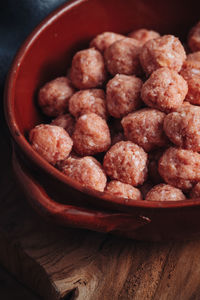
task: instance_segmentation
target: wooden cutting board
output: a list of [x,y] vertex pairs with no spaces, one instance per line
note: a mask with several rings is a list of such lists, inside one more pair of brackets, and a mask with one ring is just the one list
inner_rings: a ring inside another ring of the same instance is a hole
[[49,224],[40,218],[32,209],[17,186],[11,165],[9,146],[5,141],[5,137],[1,131],[0,136],[2,142],[0,149],[1,156],[0,195],[0,263],[25,285],[29,286],[33,291],[47,300],[66,299],[91,300],[113,300],[117,299],[124,300],[132,299],[137,300],[190,300],[200,299],[200,239],[191,241],[160,243],[139,242],[83,230],[64,228]]

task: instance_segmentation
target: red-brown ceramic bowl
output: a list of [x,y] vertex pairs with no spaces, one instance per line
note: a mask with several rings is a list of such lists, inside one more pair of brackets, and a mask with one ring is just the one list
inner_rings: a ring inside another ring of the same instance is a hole
[[154,29],[162,33],[172,33],[181,37],[185,37],[188,31],[199,18],[200,2],[193,0],[189,1],[173,0],[164,1],[156,0],[78,0],[67,3],[45,19],[27,39],[16,56],[9,73],[5,90],[5,109],[7,121],[13,140],[14,147],[13,163],[16,174],[28,198],[37,211],[43,216],[63,225],[80,227],[105,232],[111,232],[133,238],[144,240],[157,240],[190,238],[200,233],[200,199],[172,202],[168,201],[164,202],[132,201],[103,195],[99,192],[92,191],[82,187],[58,171],[35,152],[27,141],[28,132],[37,124],[45,121],[37,108],[35,101],[38,90],[44,83],[58,76],[65,74],[73,54],[78,50],[88,46],[88,42],[97,34],[104,31],[111,31],[125,33],[142,27]]

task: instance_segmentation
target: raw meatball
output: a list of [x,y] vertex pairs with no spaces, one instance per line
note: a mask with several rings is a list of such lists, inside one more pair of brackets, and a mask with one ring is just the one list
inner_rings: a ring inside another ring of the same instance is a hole
[[94,155],[94,154],[106,151],[109,147],[111,143],[111,141],[109,129],[107,124],[106,121],[96,114],[92,113],[88,114],[86,114],[81,116],[77,121],[74,132],[72,138],[74,142],[74,149],[78,154],[83,155]]
[[60,161],[65,159],[66,158],[67,158],[71,151],[73,143],[72,139],[70,137],[66,131],[61,127],[51,125],[43,124],[42,124],[37,126],[31,130],[29,136],[29,140],[34,150],[35,150],[45,159],[50,163],[54,165]]
[[148,41],[152,39],[159,38],[160,36],[160,34],[159,33],[152,30],[143,29],[139,29],[139,30],[132,31],[128,36],[131,38],[133,38],[139,41],[142,47],[147,41]]
[[106,90],[106,98],[107,108],[110,115],[116,118],[120,118],[126,115],[130,112],[135,110],[139,108],[141,105],[140,91],[142,87],[142,80],[134,76],[130,76],[121,74],[117,74],[115,77],[108,82]]
[[192,105],[190,102],[186,101],[184,101],[182,105],[182,106],[177,109],[178,110],[183,107]]
[[128,184],[123,183],[119,181],[113,180],[108,183],[105,189],[105,193],[106,192],[113,195],[113,196],[130,199],[133,200],[142,200],[142,196],[140,190]]
[[147,153],[157,147],[162,147],[168,144],[168,140],[163,130],[163,124],[166,114],[155,109],[145,108],[132,113],[131,113],[125,117],[121,121],[126,139],[135,143],[142,147]]
[[193,188],[190,193],[190,197],[193,198],[200,198],[200,182],[196,184]]
[[149,162],[148,166],[149,178],[154,184],[158,184],[162,182],[163,182],[163,180],[158,171],[158,166],[159,160],[163,154],[163,153],[166,149],[159,148],[149,153]]
[[196,51],[200,50],[200,22],[199,22],[190,30],[188,38],[188,43],[189,47],[193,52]]
[[159,172],[162,177],[165,181],[167,183],[184,190],[188,190],[192,188],[194,184],[200,181],[200,154],[196,152],[189,150],[185,150],[172,147],[165,151],[159,162]]
[[109,149],[104,158],[103,166],[108,176],[109,176],[113,179],[116,179],[123,182],[131,185],[136,186],[143,183],[147,176],[147,155],[142,148],[135,144],[131,142],[127,141],[128,142],[122,141],[117,143]]
[[178,72],[180,71],[183,63],[186,58],[186,54],[184,49],[181,43],[178,38],[177,38],[172,35],[165,35],[156,39],[152,39],[145,43],[145,44],[141,50],[140,57],[140,61],[143,68],[146,74],[148,75],[159,68],[163,67],[167,67]]
[[160,68],[151,74],[150,78],[144,83],[141,92],[141,96],[143,101],[150,107],[156,108],[167,113],[173,110],[175,110],[182,105],[188,90],[187,83],[182,76],[181,76],[175,71],[168,68]]
[[188,60],[184,62],[182,69],[180,73],[187,82],[188,86],[188,92],[186,96],[186,100],[193,104],[195,104],[200,105],[200,61],[199,61]]
[[75,121],[73,117],[68,113],[67,114],[61,115],[59,116],[51,122],[51,125],[54,125],[64,128],[70,136],[73,134],[75,127]]
[[187,62],[189,59],[189,61],[193,60],[191,61],[199,61],[200,63],[200,51],[196,51],[198,52],[191,53],[187,55]]
[[139,55],[141,48],[138,41],[134,39],[130,38],[125,38],[123,39],[118,41],[114,43],[109,47],[108,47],[104,53],[106,65],[109,72],[113,75],[119,74],[132,75],[140,75],[141,73],[141,68],[139,60]]
[[82,90],[77,92],[70,98],[69,103],[69,110],[72,115],[77,118],[84,114],[91,113],[95,113],[105,119],[107,119],[108,116],[106,106],[105,98],[105,94],[103,90],[99,89],[89,89],[87,90]]
[[44,114],[48,116],[55,117],[62,114],[66,111],[68,107],[68,103],[69,99],[72,95],[74,93],[74,89],[71,87],[69,79],[65,77],[59,77],[47,83],[40,89],[38,97],[38,103],[42,110]]
[[166,134],[173,143],[179,147],[195,151],[200,151],[200,107],[191,105],[187,105],[182,107],[178,110],[179,111],[173,112],[167,115],[164,121],[164,129]]
[[186,198],[182,191],[179,189],[167,184],[160,184],[155,186],[147,193],[145,201],[146,200],[151,201],[178,201],[185,200]]
[[107,182],[107,179],[104,171],[101,165],[95,158],[88,156],[86,156],[82,158],[78,158],[72,157],[71,156],[64,161],[63,161],[61,165],[60,164],[60,169],[63,173],[81,184],[82,186],[93,189],[103,192]]
[[106,78],[106,73],[105,69],[104,60],[100,52],[93,48],[89,48],[91,49],[82,50],[76,53],[73,58],[72,63],[71,70],[70,74],[71,80],[74,86],[79,89],[86,89],[91,88],[98,87],[102,85]]
[[124,38],[126,37],[123,35],[111,32],[103,32],[95,37],[90,43],[90,47],[94,47],[98,50],[103,53],[109,46],[115,42]]

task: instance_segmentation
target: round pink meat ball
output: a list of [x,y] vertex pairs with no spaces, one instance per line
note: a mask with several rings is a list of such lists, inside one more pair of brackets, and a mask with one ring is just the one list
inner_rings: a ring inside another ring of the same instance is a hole
[[165,35],[156,39],[152,39],[145,43],[145,44],[141,50],[140,55],[140,61],[144,71],[148,75],[154,71],[162,67],[167,67],[178,72],[180,71],[183,63],[186,58],[186,54],[184,49],[179,39],[172,35]]
[[47,83],[40,89],[38,97],[38,103],[42,110],[44,114],[48,116],[55,117],[62,114],[66,112],[68,108],[68,103],[69,99],[72,95],[74,92],[74,90],[71,85],[69,80],[65,77],[59,77]]
[[77,92],[70,98],[69,103],[69,110],[72,115],[76,118],[79,118],[81,115],[91,113],[95,113],[100,116],[104,119],[107,119],[108,115],[106,105],[105,98],[105,94],[103,90],[99,89],[88,89],[86,90],[82,90]]
[[73,134],[75,127],[75,121],[73,117],[68,113],[67,114],[61,115],[56,118],[53,121],[52,119],[51,125],[54,125],[64,128],[70,136]]
[[189,47],[193,52],[198,51],[200,50],[200,22],[198,22],[190,31],[188,37],[188,43]]
[[190,197],[193,198],[200,198],[200,182],[198,182],[192,189],[190,193]]
[[138,41],[134,39],[130,38],[124,38],[124,39],[117,41],[105,50],[104,55],[107,68],[109,72],[113,75],[119,74],[132,75],[141,75],[141,68],[139,60],[139,55],[141,48]]
[[107,182],[107,178],[103,169],[101,165],[95,158],[88,156],[83,157],[81,158],[77,158],[70,156],[70,157],[63,161],[61,166],[60,164],[60,169],[63,173],[76,181],[85,187],[103,192]]
[[116,180],[111,180],[107,185],[105,189],[105,192],[117,197],[130,199],[133,200],[142,200],[142,196],[140,190],[136,188],[129,184],[126,184]]
[[193,104],[195,104],[200,105],[200,61],[194,60],[188,60],[184,62],[182,69],[180,73],[181,75],[186,81],[188,85],[188,92],[186,96],[186,100]]
[[110,115],[116,118],[120,118],[137,109],[141,106],[141,102],[140,93],[142,86],[142,80],[134,76],[130,76],[121,74],[118,74],[107,83],[106,94],[106,98],[107,108]]
[[171,147],[165,151],[159,162],[159,172],[165,182],[171,185],[184,190],[188,190],[192,188],[194,184],[200,181],[200,154],[191,150],[187,150]]
[[96,114],[92,113],[88,114],[86,114],[81,116],[77,121],[76,123],[75,130],[72,137],[74,144],[74,149],[78,154],[83,155],[93,155],[105,151],[110,147],[111,141],[109,129],[107,124],[106,121]]
[[76,88],[81,89],[86,89],[98,87],[102,85],[106,79],[106,72],[103,57],[99,51],[93,48],[89,48],[91,49],[82,50],[76,53],[73,58],[72,60],[72,64],[70,74],[70,76],[72,83]]
[[165,117],[164,124],[164,129],[166,134],[173,143],[179,147],[195,151],[200,151],[200,107],[191,105],[181,107],[178,111],[169,114]]
[[187,62],[189,59],[189,61],[193,60],[191,61],[199,61],[200,63],[200,51],[196,51],[198,52],[191,53],[187,55]]
[[160,184],[155,186],[147,193],[145,201],[146,200],[151,201],[178,201],[185,200],[186,198],[182,191],[179,189],[167,184]]
[[188,90],[187,82],[184,79],[184,78],[175,71],[168,68],[160,68],[152,73],[148,80],[144,83],[141,91],[141,95],[142,99],[148,107],[156,108],[167,113],[178,108],[182,105]]
[[147,41],[148,41],[152,39],[159,38],[160,36],[161,35],[157,32],[152,30],[142,29],[138,29],[140,30],[135,30],[128,34],[130,35],[127,35],[131,38],[133,38],[137,40],[138,40],[142,47]]
[[104,157],[103,167],[106,173],[111,179],[115,179],[128,184],[135,186],[142,184],[145,180],[147,176],[147,155],[142,148],[135,144],[131,142],[127,141],[121,141],[112,146],[109,150]]
[[121,122],[123,127],[126,139],[135,143],[142,147],[147,153],[157,147],[162,147],[167,145],[168,140],[163,130],[163,124],[166,114],[155,109],[145,108],[129,114],[123,118]]
[[95,48],[101,52],[103,53],[109,46],[115,42],[124,38],[126,37],[122,35],[112,32],[103,32],[95,37],[90,43],[90,47],[94,47]]
[[50,163],[54,165],[60,161],[65,159],[70,153],[72,149],[73,142],[72,140],[66,131],[61,127],[46,124],[42,124],[37,126],[31,130],[29,136],[29,140],[34,150],[35,150],[45,159]]

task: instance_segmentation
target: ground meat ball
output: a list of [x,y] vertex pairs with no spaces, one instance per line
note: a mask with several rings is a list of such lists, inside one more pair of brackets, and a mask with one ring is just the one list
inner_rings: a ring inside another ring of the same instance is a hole
[[139,43],[137,40],[130,38],[125,38],[123,39],[118,41],[114,43],[109,47],[108,47],[104,53],[106,65],[109,72],[113,75],[119,74],[132,75],[140,75],[141,73],[141,68],[139,60],[139,55],[141,48],[139,47]]
[[166,117],[164,121],[164,129],[166,134],[169,138],[174,144],[183,148],[195,151],[200,151],[200,107],[199,107],[191,105],[187,106],[184,106],[177,111],[169,114]]
[[154,39],[160,37],[160,34],[159,33],[152,30],[143,29],[139,29],[139,30],[132,31],[128,36],[131,38],[133,38],[139,41],[142,47],[147,41],[148,41],[152,39]]
[[104,158],[103,166],[108,176],[109,176],[113,179],[116,179],[122,182],[136,186],[143,183],[147,176],[147,155],[142,148],[135,144],[131,142],[127,141],[121,141],[112,146],[106,154]]
[[102,85],[106,78],[106,74],[104,62],[103,58],[100,52],[93,48],[89,48],[91,49],[82,50],[76,53],[73,58],[72,63],[71,70],[70,74],[71,80],[74,86],[79,89],[86,89],[91,88],[98,87]]
[[126,115],[130,112],[135,110],[139,108],[141,105],[140,91],[142,86],[142,80],[134,76],[130,76],[121,74],[117,74],[115,77],[108,82],[106,90],[106,96],[107,108],[110,115],[116,118],[120,118]]
[[103,32],[95,37],[90,43],[90,47],[94,47],[98,50],[103,53],[109,46],[115,42],[124,38],[126,37],[123,35],[111,32]]
[[188,37],[188,43],[189,47],[193,52],[196,51],[200,50],[200,22],[198,22],[190,31]]
[[44,124],[42,124],[37,126],[31,130],[29,136],[29,140],[34,150],[35,150],[45,159],[50,163],[54,165],[60,161],[66,158],[70,154],[72,147],[73,143],[67,132],[61,127],[50,125]]
[[87,90],[82,90],[77,92],[70,98],[69,103],[69,110],[72,115],[77,118],[84,114],[91,113],[95,113],[105,119],[107,119],[108,115],[106,107],[105,96],[105,94],[103,90],[99,89],[89,89]]
[[199,61],[200,63],[200,51],[196,51],[198,52],[191,53],[187,55],[187,62],[189,59],[189,61],[193,60],[191,61]]
[[61,115],[59,116],[51,122],[51,125],[54,125],[64,128],[70,136],[73,134],[75,126],[75,121],[73,117],[70,114],[66,113],[68,114]]
[[185,150],[172,147],[165,151],[159,162],[159,172],[162,177],[165,181],[167,183],[184,190],[188,190],[192,188],[194,184],[200,181],[200,154],[196,152],[189,150]]
[[181,107],[193,105],[189,103],[191,102],[185,101],[184,101],[182,106],[177,109],[178,111]]
[[71,156],[61,163],[63,164],[61,165],[60,166],[60,170],[66,175],[78,182],[83,186],[103,192],[106,185],[107,179],[104,171],[101,165],[95,158],[88,156],[86,156],[82,158],[78,158],[72,157]]
[[74,89],[71,87],[70,82],[66,77],[59,77],[47,83],[40,89],[38,97],[38,103],[44,113],[48,116],[55,117],[62,114],[66,111],[68,107],[68,103],[69,99],[72,95],[74,93]]
[[150,107],[156,108],[167,113],[173,110],[175,110],[182,105],[188,90],[187,83],[182,76],[181,76],[175,71],[168,68],[160,68],[151,74],[150,78],[144,83],[141,92],[141,96],[143,101]]
[[190,193],[190,197],[193,198],[200,198],[200,182],[196,184],[193,188]]
[[161,149],[157,149],[149,153],[149,157],[148,155],[149,160],[148,169],[149,175],[149,179],[155,184],[157,184],[163,182],[163,180],[158,171],[158,164],[159,160],[163,154],[163,152],[167,149],[165,149],[159,148]]
[[200,61],[199,61],[188,60],[184,62],[182,69],[180,73],[187,82],[188,86],[188,92],[186,96],[186,100],[193,104],[195,104],[200,105]]
[[102,152],[106,151],[109,147],[111,143],[110,133],[106,121],[96,114],[92,113],[88,114],[86,114],[81,116],[77,121],[74,132],[72,138],[74,142],[74,149],[78,154],[83,155],[93,155]]
[[186,198],[182,191],[179,189],[167,184],[160,184],[155,186],[147,193],[145,201],[146,200],[151,201],[178,201],[185,200]]
[[183,63],[186,58],[186,54],[184,49],[178,38],[177,38],[172,35],[165,35],[156,39],[152,39],[145,43],[145,44],[141,50],[140,57],[140,61],[143,68],[146,74],[148,75],[159,68],[163,67],[167,67],[178,72],[180,71]]
[[119,181],[113,180],[108,183],[105,189],[105,193],[106,192],[113,195],[118,197],[125,198],[133,200],[142,200],[142,196],[140,190],[128,184],[123,183]]
[[135,143],[142,147],[147,153],[157,147],[162,147],[168,144],[168,140],[163,130],[163,124],[166,114],[157,110],[148,108],[145,108],[130,114],[123,118],[121,123],[124,129],[124,132],[126,139]]

